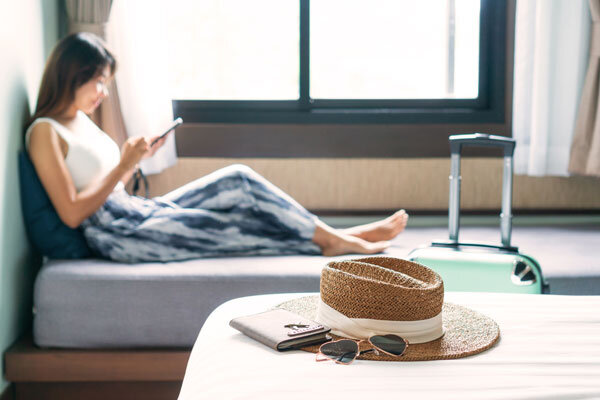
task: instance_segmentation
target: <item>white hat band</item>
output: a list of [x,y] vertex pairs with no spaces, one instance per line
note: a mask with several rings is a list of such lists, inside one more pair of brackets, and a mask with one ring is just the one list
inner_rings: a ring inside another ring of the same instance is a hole
[[331,328],[331,332],[336,335],[356,339],[367,339],[371,336],[376,335],[395,334],[407,340],[410,344],[414,344],[430,342],[443,336],[444,332],[441,313],[429,319],[413,321],[396,321],[354,318],[349,318],[343,314],[326,304],[320,298],[317,313],[316,321]]

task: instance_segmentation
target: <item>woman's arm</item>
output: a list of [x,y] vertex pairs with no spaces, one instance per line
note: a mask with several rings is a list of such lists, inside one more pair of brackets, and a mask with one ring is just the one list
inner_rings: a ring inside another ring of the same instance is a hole
[[51,125],[47,123],[38,123],[32,130],[29,145],[29,154],[38,175],[48,195],[60,218],[68,227],[75,228],[100,208],[117,184],[135,165],[148,150],[148,144],[145,138],[136,138],[127,142],[123,147],[120,163],[102,179],[93,183],[78,193],[64,161],[65,155],[61,146],[61,141],[59,136]]
[[136,168],[132,168],[126,172],[120,180],[124,185],[128,185],[127,184],[131,179],[133,176],[135,172]]

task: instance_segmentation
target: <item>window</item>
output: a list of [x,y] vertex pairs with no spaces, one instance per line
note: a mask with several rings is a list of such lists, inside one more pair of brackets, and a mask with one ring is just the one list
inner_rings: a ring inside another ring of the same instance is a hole
[[250,2],[241,0],[178,0],[169,3],[168,22],[176,38],[171,49],[171,74],[175,112],[189,122],[304,123],[439,123],[504,122],[504,110],[506,2],[486,0],[254,0]]
[[312,1],[310,8],[310,75],[309,96],[313,99],[389,99],[478,98],[479,17],[480,5],[479,0],[432,0],[424,1],[402,0],[382,0],[371,2],[352,0]]
[[167,27],[174,39],[171,48],[170,85],[174,99],[199,100],[269,100],[292,100],[298,98],[299,54],[299,11],[298,0],[178,0],[169,2]]

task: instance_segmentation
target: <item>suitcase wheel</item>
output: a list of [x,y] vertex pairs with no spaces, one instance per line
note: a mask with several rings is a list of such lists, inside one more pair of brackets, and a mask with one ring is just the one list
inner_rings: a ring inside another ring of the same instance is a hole
[[537,278],[534,271],[532,269],[528,264],[522,261],[517,260],[514,264],[513,271],[511,277],[512,282],[516,285],[522,285],[520,286],[528,285],[532,285],[537,282]]

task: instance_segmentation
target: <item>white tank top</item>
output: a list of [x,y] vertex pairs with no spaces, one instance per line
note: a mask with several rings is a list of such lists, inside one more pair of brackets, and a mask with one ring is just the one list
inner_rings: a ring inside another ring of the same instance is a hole
[[[29,152],[29,141],[32,128],[37,124],[41,122],[47,122],[51,124],[57,133],[68,145],[68,150],[65,162],[72,178],[77,191],[79,192],[85,188],[92,182],[105,176],[113,169],[117,166],[120,160],[120,150],[116,143],[105,133],[98,127],[82,112],[77,112],[82,116],[88,120],[85,125],[87,130],[75,134],[63,125],[53,119],[45,117],[36,119],[26,131],[25,144]],[[123,187],[120,182],[114,189],[120,189]]]

